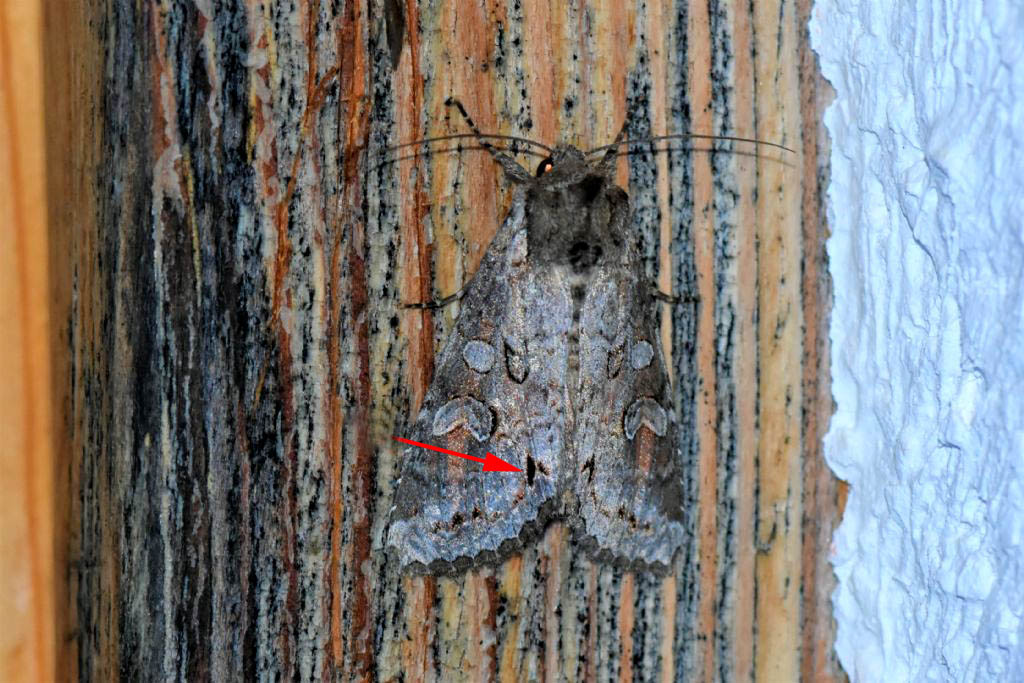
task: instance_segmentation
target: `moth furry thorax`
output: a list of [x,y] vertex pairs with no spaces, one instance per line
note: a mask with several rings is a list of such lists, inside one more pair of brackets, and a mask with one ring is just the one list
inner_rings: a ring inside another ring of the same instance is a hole
[[681,475],[671,389],[660,344],[660,314],[637,249],[628,196],[612,179],[613,154],[591,161],[577,148],[559,145],[532,175],[505,155],[491,152],[516,188],[510,210],[463,293],[461,313],[435,364],[435,373],[420,410],[404,437],[481,457],[487,451],[520,468],[521,473],[483,472],[478,464],[411,447],[404,449],[386,543],[406,569],[449,574],[478,564],[500,562],[539,534],[551,519],[564,519],[594,559],[654,570],[667,568],[684,538]]
[[526,185],[525,207],[528,226],[528,243],[530,256],[537,264],[571,268],[572,272],[585,278],[593,267],[603,265],[626,265],[628,247],[625,232],[629,227],[629,203],[627,194],[604,173],[604,169],[587,164],[581,151],[573,147],[559,146],[551,157],[551,169]]

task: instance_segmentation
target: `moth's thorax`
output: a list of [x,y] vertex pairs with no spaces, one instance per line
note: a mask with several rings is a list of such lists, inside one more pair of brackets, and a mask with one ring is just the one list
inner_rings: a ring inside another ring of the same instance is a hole
[[625,264],[628,259],[626,232],[628,228],[629,204],[625,191],[618,187],[598,163],[587,163],[581,150],[568,146],[559,146],[551,156],[551,170],[535,179],[527,189],[526,214],[531,260],[538,265],[563,266],[581,276],[596,266],[619,263]]

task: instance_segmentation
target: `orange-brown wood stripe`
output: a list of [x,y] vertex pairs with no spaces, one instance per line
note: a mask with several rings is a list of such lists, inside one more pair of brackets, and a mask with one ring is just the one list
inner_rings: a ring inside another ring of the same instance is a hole
[[[697,294],[700,300],[696,345],[697,351],[697,372],[700,383],[697,394],[697,439],[699,444],[698,471],[697,547],[699,571],[697,623],[695,629],[698,640],[694,654],[692,674],[697,680],[714,681],[716,663],[715,636],[717,630],[718,570],[719,550],[718,546],[717,393],[715,370],[715,340],[714,309],[717,299],[714,284],[715,267],[713,251],[714,225],[712,218],[713,185],[709,157],[697,153],[692,160],[692,231],[694,242]],[[691,2],[688,6],[688,22],[687,30],[689,53],[686,57],[690,126],[693,131],[713,131],[709,69],[711,58],[711,40],[706,2]]]
[[[84,424],[90,404],[82,399],[82,386],[78,383],[75,397],[69,385],[73,367],[80,364],[81,347],[73,340],[92,334],[98,322],[91,297],[72,295],[79,283],[93,280],[95,272],[97,197],[94,183],[100,138],[94,132],[101,127],[98,103],[102,55],[93,29],[97,8],[65,0],[50,2],[6,3],[4,10],[35,13],[42,23],[38,29],[21,28],[14,32],[15,40],[32,41],[36,46],[15,48],[10,60],[41,60],[42,68],[33,85],[17,85],[17,78],[32,79],[32,70],[2,58],[16,76],[2,78],[0,88],[9,87],[17,93],[16,106],[41,127],[45,140],[28,148],[46,157],[45,196],[39,198],[38,208],[45,209],[45,222],[30,229],[5,220],[5,225],[24,233],[27,240],[46,239],[49,251],[37,263],[47,263],[47,279],[32,288],[33,294],[43,298],[33,309],[50,317],[46,335],[49,358],[50,383],[45,388],[52,400],[50,428],[40,430],[40,437],[48,439],[53,448],[52,489],[54,536],[39,531],[40,548],[52,548],[54,597],[52,606],[55,663],[41,662],[39,671],[23,671],[11,679],[78,681],[81,634],[77,597],[83,571],[97,576],[97,564],[84,562],[80,540],[83,496],[79,495],[82,471],[79,466],[83,437],[71,426]],[[5,124],[5,133],[27,142],[31,136]],[[25,200],[30,197],[28,182],[17,190]],[[38,95],[42,110],[32,113],[32,101]],[[59,39],[54,39],[54,26],[63,27]],[[22,262],[30,268],[34,259],[26,258]],[[71,316],[73,304],[82,316]],[[13,664],[18,659],[5,656],[6,661]]]
[[[796,680],[799,675],[800,579],[802,497],[801,466],[803,456],[801,364],[804,358],[802,343],[803,316],[800,301],[800,268],[805,248],[801,241],[799,164],[795,158],[784,164],[762,164],[758,180],[758,199],[763,231],[759,244],[760,313],[759,318],[760,385],[759,390],[761,436],[759,452],[757,594],[758,624],[755,665],[762,676],[776,680]],[[785,9],[792,15],[795,6],[787,2],[765,2],[755,7],[755,24],[765,27],[755,34],[756,61],[754,78],[767,86],[757,90],[758,136],[781,141],[799,151],[800,133],[795,24],[791,21],[765,25],[768,17],[777,16]],[[777,44],[794,45],[792,57],[783,62]]]
[[562,627],[561,618],[563,585],[562,584],[562,554],[566,544],[566,529],[561,523],[553,526],[547,535],[545,546],[547,552],[542,565],[545,574],[544,599],[544,672],[560,671],[562,667],[560,648],[562,637]]
[[[349,253],[350,275],[353,279],[350,328],[356,332],[355,354],[357,403],[351,418],[355,425],[354,453],[349,474],[352,486],[346,508],[351,530],[347,560],[352,583],[345,601],[351,616],[347,626],[345,645],[349,657],[342,669],[352,679],[370,678],[374,669],[374,655],[372,603],[373,584],[376,578],[371,570],[371,532],[376,463],[372,424],[368,409],[373,395],[371,359],[372,353],[369,336],[371,316],[369,305],[366,266],[361,254],[366,253],[365,221],[357,217],[348,224],[353,235]],[[367,146],[369,119],[368,109],[362,102],[366,88],[365,34],[368,8],[364,2],[346,3],[338,30],[340,79],[347,98],[345,110],[346,154],[344,197],[352,205],[358,205],[363,200],[363,187],[355,167],[359,152]],[[315,82],[317,71],[312,62],[310,82]],[[309,21],[315,22],[320,12],[314,12]],[[315,53],[311,43],[310,54]]]
[[[429,210],[422,179],[418,174],[413,180],[415,160],[411,158],[396,163],[401,185],[407,191],[406,200],[399,203],[399,226],[408,236],[402,243],[403,252],[400,294],[402,303],[419,303],[433,300],[433,293],[430,287],[432,246],[427,240],[423,218]],[[422,126],[423,104],[419,35],[415,32],[411,32],[394,75],[396,93],[395,114],[396,137],[403,141],[414,141],[425,137]],[[409,309],[402,316],[408,342],[412,350],[406,365],[406,380],[409,384],[413,409],[418,409],[433,371],[433,336],[431,332],[433,315],[429,309]],[[415,0],[406,2],[406,24],[414,27],[419,20]]]
[[47,226],[47,173],[45,120],[43,7],[40,2],[8,3],[0,10],[0,201],[0,321],[5,332],[5,347],[0,363],[5,383],[0,391],[0,432],[4,433],[0,456],[0,476],[6,492],[0,505],[0,574],[0,606],[5,617],[0,628],[0,678],[7,680],[50,680],[55,676],[56,626],[64,621],[55,619],[54,508],[55,423],[59,425],[61,404],[54,401],[51,371],[55,344],[51,329],[50,248]]
[[[754,580],[757,450],[760,437],[757,392],[743,389],[757,386],[759,374],[757,349],[758,337],[758,253],[754,247],[759,241],[760,225],[755,204],[756,194],[757,158],[749,155],[750,145],[737,145],[736,149],[744,153],[730,157],[732,181],[738,195],[732,227],[736,247],[734,300],[737,312],[734,375],[737,388],[735,395],[736,462],[735,561],[733,568],[734,611],[731,619],[733,671],[736,680],[750,680],[755,677],[754,652],[756,638],[745,638],[741,634],[758,634],[759,621],[755,611],[756,584]],[[733,60],[732,81],[731,134],[746,136],[756,130],[753,74],[754,42],[752,19],[746,7],[732,6],[729,19]]]
[[[668,134],[677,131],[671,123],[668,108],[668,93],[677,75],[672,73],[673,67],[678,68],[672,44],[672,33],[675,17],[671,15],[672,8],[658,2],[648,6],[646,31],[649,37],[648,58],[651,70],[651,128],[653,132]],[[676,678],[675,630],[678,586],[675,575],[671,573],[659,581],[657,600],[660,604],[660,614],[652,614],[651,618],[658,621],[659,642],[652,647],[657,653],[652,653],[660,668],[660,681],[666,683]],[[671,194],[668,153],[656,156],[657,170],[657,201],[661,218],[658,228],[659,247],[657,283],[662,291],[681,297],[685,293],[673,290],[672,224],[670,200]],[[661,335],[662,346],[667,359],[677,352],[672,343],[672,309],[662,306]],[[675,376],[673,364],[669,363],[667,368],[676,387],[681,379]]]
[[[829,234],[822,198],[828,182],[828,138],[820,123],[823,111],[832,99],[832,91],[821,75],[806,29],[798,32],[802,161],[801,174],[802,185],[801,214],[804,258],[802,262],[802,286],[804,326],[802,383],[803,387],[804,504],[802,525],[801,614],[801,647],[800,678],[807,681],[845,680],[832,646],[835,636],[835,625],[831,609],[831,594],[835,584],[827,550],[830,546],[832,533],[842,515],[846,484],[836,480],[824,461],[822,441],[834,408],[830,388],[828,319],[831,297],[830,279],[825,271],[825,241]],[[798,27],[806,26],[811,14],[811,1],[798,0],[796,10]]]

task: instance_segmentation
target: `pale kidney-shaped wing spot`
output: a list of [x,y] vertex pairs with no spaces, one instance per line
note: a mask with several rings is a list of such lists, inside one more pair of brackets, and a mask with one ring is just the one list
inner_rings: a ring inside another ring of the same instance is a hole
[[666,432],[668,417],[665,410],[652,398],[644,397],[633,402],[626,411],[624,419],[624,428],[627,438],[632,440],[641,425],[646,426],[658,436],[663,436]]
[[506,338],[505,345],[505,354],[506,364],[509,376],[517,383],[523,383],[527,376],[529,369],[525,346],[522,340]]
[[462,352],[463,358],[468,367],[479,373],[486,373],[490,371],[494,364],[496,353],[495,349],[489,344],[481,340],[471,340],[465,344]]
[[479,442],[485,441],[493,431],[493,415],[486,405],[472,397],[466,396],[451,400],[439,409],[434,416],[432,431],[435,436],[442,436],[464,425]]
[[651,344],[645,340],[641,340],[631,348],[630,361],[633,369],[638,370],[642,369],[650,365],[654,355],[654,350]]

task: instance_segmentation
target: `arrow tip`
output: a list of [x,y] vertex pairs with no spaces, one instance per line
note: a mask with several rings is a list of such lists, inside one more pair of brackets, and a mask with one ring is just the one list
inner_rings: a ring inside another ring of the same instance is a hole
[[483,469],[484,472],[496,471],[505,472],[519,472],[521,469],[504,461],[491,453],[486,453]]

